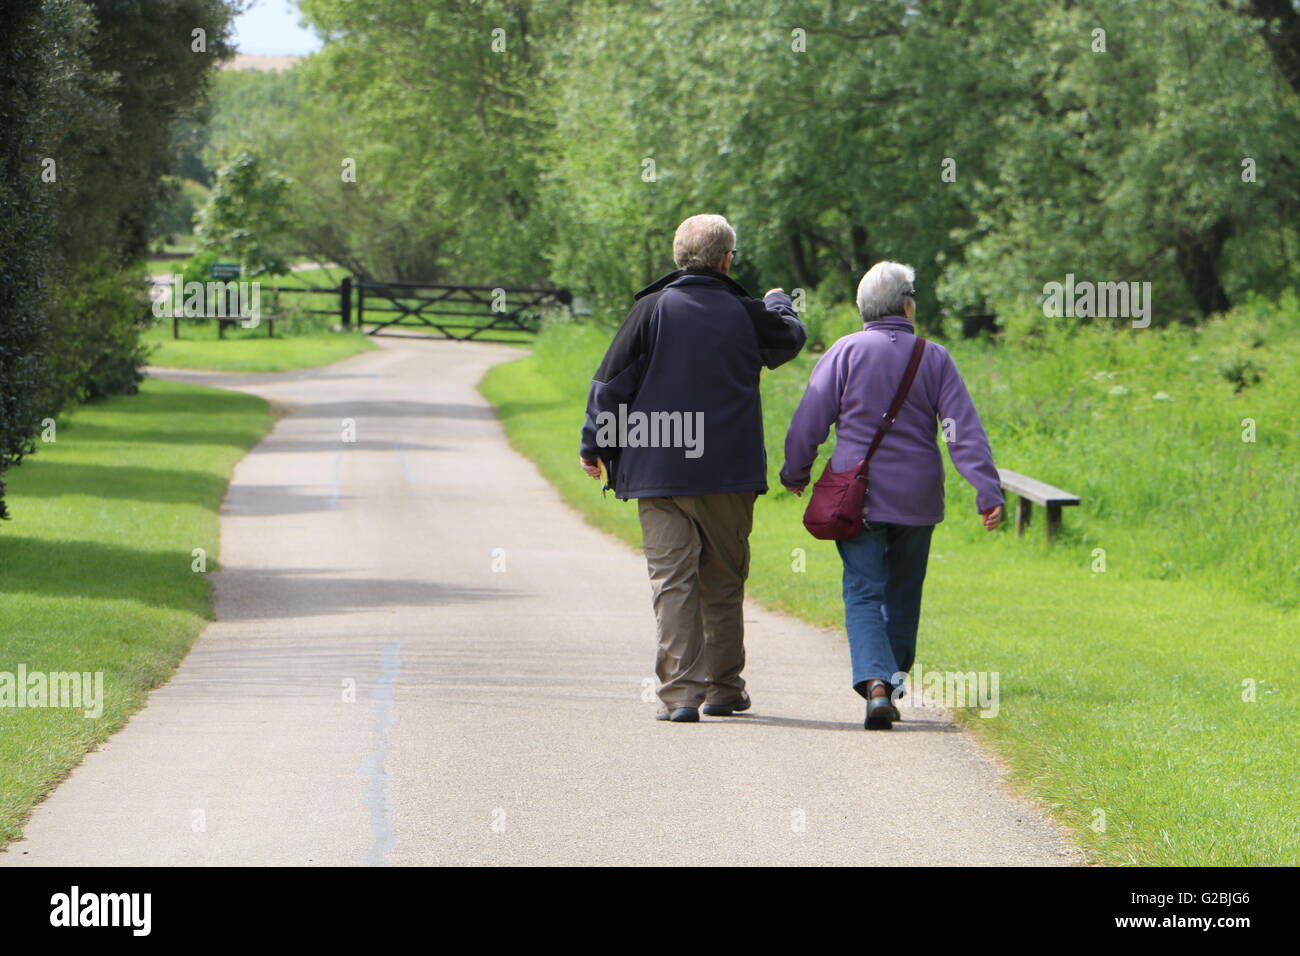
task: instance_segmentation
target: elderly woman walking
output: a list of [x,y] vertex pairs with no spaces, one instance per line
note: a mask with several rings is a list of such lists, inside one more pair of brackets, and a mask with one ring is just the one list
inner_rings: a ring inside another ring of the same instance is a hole
[[[954,466],[977,491],[976,506],[988,531],[998,527],[1004,502],[989,443],[966,387],[948,351],[938,344],[924,341],[909,389],[903,385],[916,343],[914,269],[896,262],[878,262],[862,277],[856,297],[864,329],[839,339],[818,362],[786,435],[782,484],[798,496],[808,484],[811,466],[833,423],[836,428],[836,444],[829,470],[851,473],[862,461],[882,424],[885,428],[867,467],[868,489],[861,528],[835,542],[843,563],[842,587],[854,689],[867,700],[866,729],[888,729],[899,716],[895,703],[914,660],[922,594],[932,530],[944,517],[944,469],[936,433],[941,428]],[[906,394],[891,422],[887,414],[894,399]]]

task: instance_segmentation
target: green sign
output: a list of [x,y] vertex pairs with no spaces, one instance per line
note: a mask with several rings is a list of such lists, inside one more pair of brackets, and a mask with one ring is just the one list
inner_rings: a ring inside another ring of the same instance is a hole
[[236,262],[215,262],[210,265],[210,278],[215,279],[227,280],[239,278],[241,271],[240,263]]

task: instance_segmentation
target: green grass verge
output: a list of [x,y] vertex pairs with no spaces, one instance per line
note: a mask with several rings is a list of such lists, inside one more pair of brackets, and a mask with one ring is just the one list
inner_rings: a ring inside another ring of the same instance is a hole
[[[1084,507],[1067,511],[1065,532],[1050,550],[1036,535],[1018,541],[1008,527],[990,536],[978,526],[971,491],[948,466],[948,519],[935,531],[917,659],[927,671],[998,672],[1001,706],[996,718],[959,710],[957,716],[1006,759],[1016,786],[1046,803],[1096,862],[1114,865],[1293,865],[1300,861],[1300,813],[1291,792],[1300,771],[1300,712],[1294,685],[1300,666],[1294,582],[1294,536],[1285,528],[1298,509],[1267,512],[1295,498],[1292,439],[1284,428],[1295,371],[1293,338],[1270,335],[1276,346],[1254,357],[1271,375],[1242,395],[1207,365],[1218,329],[1191,343],[1178,330],[1137,340],[1131,355],[1101,339],[1018,349],[963,342],[953,348],[987,424],[1000,462],[1083,494]],[[638,547],[641,539],[634,506],[603,496],[576,466],[577,440],[588,380],[608,341],[609,331],[557,325],[542,336],[532,357],[493,368],[480,388],[496,408],[511,440],[591,523]],[[758,501],[749,594],[768,605],[824,626],[841,626],[840,567],[833,546],[807,537],[799,523],[803,501],[780,489]],[[806,381],[811,358],[763,375],[772,488],[784,429]],[[1272,436],[1253,445],[1232,444],[1241,417],[1253,415]],[[1095,571],[1097,546],[1107,549],[1106,571]],[[1254,702],[1243,701],[1244,681],[1256,681]],[[795,571],[797,548],[806,552],[806,571]],[[1162,388],[1176,398],[1144,402]],[[857,701],[844,674],[846,699]]]
[[170,325],[152,327],[143,334],[142,341],[155,347],[149,357],[150,364],[162,367],[237,372],[271,372],[320,367],[376,347],[369,337],[356,333],[322,332],[304,335],[267,337],[265,330],[230,330],[224,340],[218,339],[216,322],[185,323],[179,340],[172,340]]
[[17,836],[33,805],[92,749],[124,724],[152,689],[166,681],[212,615],[208,580],[192,570],[194,548],[205,549],[208,571],[215,569],[218,552],[218,510],[234,465],[270,428],[271,417],[264,400],[241,394],[148,379],[137,396],[119,397],[78,409],[59,423],[55,441],[5,474],[12,520],[0,525],[0,671],[103,672],[104,703],[102,716],[87,719],[81,709],[0,707],[0,846]]

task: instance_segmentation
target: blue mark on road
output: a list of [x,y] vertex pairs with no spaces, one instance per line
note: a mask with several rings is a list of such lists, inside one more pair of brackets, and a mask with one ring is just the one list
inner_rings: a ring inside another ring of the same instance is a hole
[[389,749],[389,731],[395,719],[395,683],[401,667],[400,643],[391,643],[384,646],[381,653],[381,674],[372,696],[377,738],[374,751],[359,772],[369,776],[370,784],[367,801],[371,822],[372,844],[364,863],[370,866],[385,866],[385,858],[397,841],[392,826],[392,797],[385,765]]

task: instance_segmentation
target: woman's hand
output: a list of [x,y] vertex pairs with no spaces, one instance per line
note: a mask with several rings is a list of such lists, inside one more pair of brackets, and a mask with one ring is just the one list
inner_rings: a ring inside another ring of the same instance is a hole
[[789,492],[798,497],[802,495],[804,488],[799,486],[798,488],[787,486],[782,486]]
[[591,460],[580,457],[580,463],[583,470],[588,476],[594,479],[599,480],[601,476],[600,466],[598,460]]
[[999,526],[1003,513],[1003,506],[999,505],[982,514],[982,519],[987,531],[993,531]]

